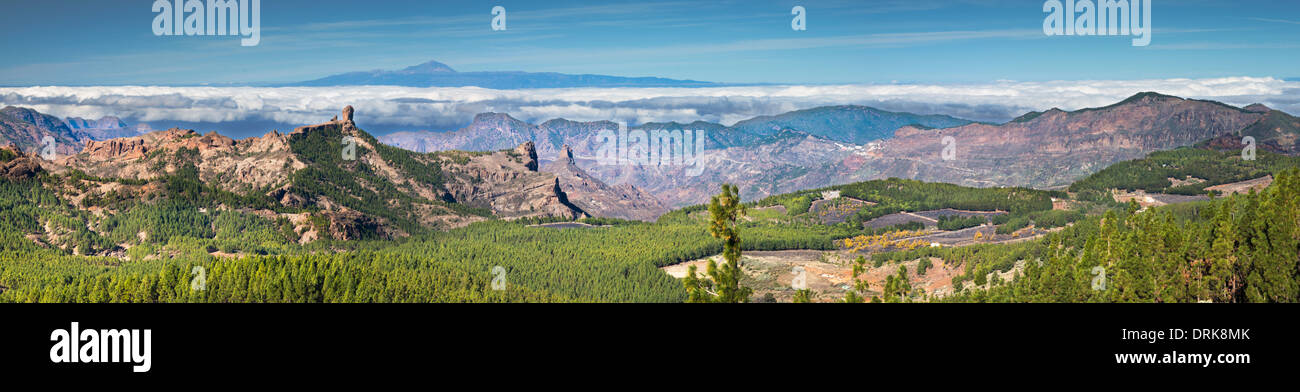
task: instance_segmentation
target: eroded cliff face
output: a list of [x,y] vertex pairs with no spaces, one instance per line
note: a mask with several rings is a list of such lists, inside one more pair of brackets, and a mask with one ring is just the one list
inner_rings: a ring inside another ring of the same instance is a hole
[[15,181],[30,179],[35,177],[43,169],[36,158],[25,155],[17,148],[13,146],[0,146],[0,179]]
[[1206,142],[1205,145],[1211,148],[1223,150],[1241,150],[1246,146],[1243,142],[1247,136],[1254,138],[1256,148],[1277,153],[1295,156],[1300,154],[1300,119],[1283,112],[1270,109],[1262,104],[1255,104],[1245,108],[1253,112],[1264,113],[1264,116],[1254,123],[1238,132],[1227,134]]
[[767,138],[762,143],[746,146],[715,148],[711,145],[691,164],[601,164],[592,156],[577,155],[578,165],[601,181],[617,187],[633,186],[651,195],[668,207],[674,208],[704,203],[719,192],[721,183],[737,184],[744,200],[755,200],[771,195],[821,187],[835,183],[836,179],[851,175],[852,169],[828,165],[866,151],[868,147],[841,143],[787,129]]
[[571,218],[580,218],[590,216],[582,209],[569,202],[569,196],[561,189],[559,180],[554,174],[539,172],[536,148],[532,142],[526,142],[513,149],[488,153],[439,153],[446,177],[445,186],[451,198],[458,202],[472,206],[491,209],[495,215],[505,218],[556,216]]
[[[346,107],[340,116],[324,123],[300,127],[288,134],[272,131],[260,137],[236,140],[214,133],[200,134],[192,130],[174,129],[125,138],[88,142],[81,152],[50,163],[15,159],[5,163],[4,171],[27,175],[26,165],[62,173],[76,169],[95,177],[143,180],[143,184],[110,182],[93,186],[65,186],[59,191],[76,206],[84,199],[114,195],[152,199],[165,191],[165,180],[187,165],[194,165],[203,183],[246,196],[265,195],[290,211],[308,209],[307,213],[262,210],[250,211],[269,219],[287,218],[305,243],[326,237],[340,240],[407,236],[414,228],[446,229],[488,219],[455,204],[488,209],[496,216],[506,218],[553,216],[580,218],[588,215],[568,201],[555,175],[538,172],[537,152],[530,142],[513,149],[491,153],[461,153],[417,154],[382,145],[354,124],[352,107]],[[349,148],[356,156],[345,157]]]
[[[659,165],[600,165],[579,155],[578,163],[596,178],[610,184],[632,184],[675,207],[706,202],[719,183],[737,184],[746,201],[775,194],[859,181],[896,177],[973,186],[1026,186],[1040,188],[1061,187],[1119,161],[1141,158],[1154,151],[1192,145],[1221,135],[1236,135],[1242,130],[1260,135],[1278,135],[1267,139],[1259,135],[1261,148],[1281,150],[1295,145],[1294,119],[1261,107],[1237,108],[1213,102],[1186,99],[1145,92],[1111,106],[1067,112],[1055,109],[1027,115],[1006,124],[972,124],[942,130],[907,126],[898,129],[892,138],[860,145],[831,141],[790,129],[748,145],[717,149],[710,147],[701,158],[702,173],[697,176],[685,176],[685,168]],[[945,136],[952,136],[955,160],[943,160]]]
[[202,135],[194,131],[175,128],[134,137],[88,142],[79,154],[60,159],[57,164],[83,171],[93,176],[142,180],[156,179],[174,172],[187,162],[194,163],[204,181],[230,191],[243,194],[284,185],[293,171],[303,168],[304,164],[293,155],[289,149],[286,136],[276,131],[269,132],[263,136],[237,140],[212,132]]
[[617,186],[610,186],[591,175],[578,166],[572,150],[568,145],[562,145],[559,159],[545,166],[542,170],[557,176],[561,188],[572,203],[594,216],[609,217],[632,220],[652,221],[670,210],[653,196],[630,184],[624,184]]
[[55,152],[59,155],[74,154],[82,148],[84,142],[91,139],[92,135],[80,130],[73,130],[63,121],[56,117],[38,112],[34,109],[9,106],[0,110],[0,145],[14,145],[20,150],[30,153],[37,153],[45,146],[44,137],[50,137],[54,142]]
[[[1116,162],[1139,158],[1154,151],[1186,146],[1240,130],[1259,120],[1264,114],[1212,102],[1191,100],[1151,93],[1143,93],[1111,106],[1070,112],[1053,109],[1028,119],[998,125],[974,124],[952,128],[931,130],[903,129],[882,143],[878,154],[872,157],[860,175],[872,178],[900,177],[977,186],[1026,186],[1044,188],[1063,186]],[[955,160],[943,160],[944,137],[951,137]]]
[[[379,144],[375,138],[358,128],[353,120],[354,112],[350,106],[330,122],[297,128],[289,135],[289,139],[308,138],[319,132],[333,143],[355,143],[355,159],[331,163],[341,165],[340,169],[360,174],[350,179],[364,189],[346,197],[379,197],[393,214],[365,213],[349,206],[348,200],[333,200],[330,195],[302,194],[293,183],[281,193],[275,193],[285,204],[312,205],[343,218],[346,224],[330,221],[334,238],[352,237],[354,232],[365,233],[369,230],[377,230],[387,237],[408,235],[394,220],[408,219],[426,227],[441,228],[459,227],[487,218],[463,212],[449,203],[489,210],[493,216],[507,219],[550,216],[577,218],[588,216],[581,210],[569,203],[552,175],[537,172],[536,150],[530,142],[513,149],[491,153],[469,153],[447,152],[432,154],[414,153]],[[298,178],[294,181],[335,181],[328,179]],[[308,165],[323,164],[304,157]],[[333,140],[337,136],[346,141]]]

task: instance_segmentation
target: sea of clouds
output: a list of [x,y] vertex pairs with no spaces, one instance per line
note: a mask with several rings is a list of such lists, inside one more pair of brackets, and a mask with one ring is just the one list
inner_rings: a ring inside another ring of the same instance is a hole
[[1029,111],[1041,111],[1055,107],[1068,110],[1109,105],[1141,91],[1153,91],[1182,97],[1215,100],[1239,106],[1260,103],[1294,114],[1300,114],[1300,82],[1268,77],[1231,77],[1227,78],[1025,82],[1007,81],[979,84],[883,84],[713,87],[705,88],[585,88],[502,90],[475,88],[417,88],[380,86],[316,87],[201,87],[111,86],[73,87],[48,86],[0,88],[0,105],[26,106],[59,117],[97,118],[107,115],[117,116],[132,124],[147,123],[159,130],[178,125],[203,132],[214,130],[237,137],[260,135],[273,127],[282,130],[328,120],[347,104],[356,107],[356,121],[363,128],[377,134],[415,130],[450,131],[468,124],[477,113],[500,112],[533,123],[559,118],[584,121],[611,120],[633,124],[670,121],[687,122],[702,120],[730,125],[741,120],[819,106],[853,104],[925,114],[945,114],[979,121],[1004,122]]

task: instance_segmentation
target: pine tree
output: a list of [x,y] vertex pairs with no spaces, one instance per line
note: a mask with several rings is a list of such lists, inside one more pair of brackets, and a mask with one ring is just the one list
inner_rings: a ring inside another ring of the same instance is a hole
[[813,295],[810,289],[802,289],[796,291],[792,299],[792,303],[812,303]]
[[711,218],[709,232],[712,236],[723,240],[724,244],[723,256],[726,263],[719,266],[711,259],[707,262],[706,273],[711,279],[716,290],[712,292],[694,276],[695,272],[693,268],[687,272],[691,275],[684,282],[688,291],[688,300],[695,299],[691,302],[709,302],[732,303],[748,302],[752,289],[741,286],[739,282],[743,273],[741,269],[741,240],[737,221],[746,214],[746,209],[740,200],[737,186],[724,184],[720,194],[711,198],[708,208]]
[[852,268],[853,287],[846,293],[842,301],[845,303],[861,303],[865,301],[865,294],[869,286],[868,283],[860,279],[860,275],[865,272],[866,259],[862,256],[858,256],[854,261]]

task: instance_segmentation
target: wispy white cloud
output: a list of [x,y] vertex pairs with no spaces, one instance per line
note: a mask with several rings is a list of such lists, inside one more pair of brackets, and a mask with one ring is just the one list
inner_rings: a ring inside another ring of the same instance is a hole
[[1248,50],[1271,49],[1291,49],[1300,48],[1300,43],[1286,43],[1282,42],[1262,43],[1243,43],[1221,42],[1188,42],[1186,43],[1151,45],[1149,50]]
[[1296,25],[1300,25],[1300,21],[1282,19],[1266,18],[1252,17],[1247,19],[1259,21],[1275,23],[1291,24]]

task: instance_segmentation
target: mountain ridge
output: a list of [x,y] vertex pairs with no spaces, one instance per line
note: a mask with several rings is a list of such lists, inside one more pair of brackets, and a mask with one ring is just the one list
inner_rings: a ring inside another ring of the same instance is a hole
[[[673,208],[705,202],[712,190],[708,184],[725,183],[739,184],[743,198],[759,198],[773,194],[859,181],[895,177],[982,187],[997,186],[1061,187],[1113,163],[1142,157],[1154,151],[1190,145],[1241,130],[1268,116],[1259,105],[1243,109],[1217,102],[1182,98],[1144,91],[1107,106],[1067,111],[1056,109],[1028,113],[1004,124],[970,122],[956,127],[935,128],[909,123],[893,130],[890,137],[860,144],[821,137],[796,128],[764,125],[738,128],[698,122],[693,125],[709,125],[709,148],[700,159],[705,170],[700,177],[687,176],[683,167],[599,165],[594,159],[598,145],[591,136],[566,142],[578,156],[578,165],[597,178],[611,185],[631,184],[657,197]],[[492,141],[488,135],[505,140],[538,140],[543,161],[558,155],[547,151],[546,141],[566,131],[584,135],[579,129],[545,130],[534,125],[520,131],[499,120],[490,126],[469,126],[455,132],[434,136],[444,144],[426,143],[422,148],[457,147],[457,140],[445,136],[481,135],[475,140]],[[954,137],[957,159],[952,162],[941,160],[943,136]],[[630,129],[663,129],[684,128],[682,123],[652,123]],[[385,136],[385,141],[404,148],[412,143]],[[510,116],[497,114],[493,118],[504,119]],[[593,129],[594,123],[578,123]]]
[[[457,227],[494,217],[509,219],[541,217],[583,218],[590,215],[568,202],[556,176],[537,171],[536,153],[531,143],[524,143],[513,149],[486,153],[460,153],[418,154],[384,145],[354,124],[350,105],[339,117],[324,123],[299,127],[287,134],[272,130],[261,136],[235,140],[212,131],[202,135],[192,130],[172,129],[131,137],[88,142],[83,151],[52,161],[41,161],[42,168],[56,174],[80,173],[91,178],[119,179],[117,185],[69,191],[69,201],[77,206],[88,200],[132,198],[151,199],[150,195],[181,186],[182,195],[212,194],[226,208],[246,209],[270,219],[290,219],[305,242],[326,236],[337,240],[404,237],[419,231]],[[303,211],[324,221],[311,228]]]
[[551,72],[497,71],[459,72],[447,65],[436,61],[431,61],[397,70],[356,71],[332,75],[317,79],[277,85],[299,87],[376,85],[415,87],[477,87],[495,89],[567,88],[578,87],[709,87],[722,85],[717,83],[689,80],[681,80],[656,77],[629,77],[587,74],[567,74]]
[[[690,123],[670,122],[654,122],[628,127],[629,131],[665,130],[669,131],[704,130],[709,148],[727,148],[755,143],[770,135],[789,129],[794,129],[831,140],[855,144],[862,144],[889,137],[899,127],[915,125],[938,129],[975,122],[945,115],[922,115],[904,112],[894,112],[861,105],[836,105],[793,111],[770,116],[760,116],[738,122],[731,126],[699,120]],[[419,152],[456,149],[461,150],[488,150],[502,148],[509,144],[530,140],[537,142],[543,161],[560,160],[559,147],[568,143],[580,156],[594,156],[599,146],[592,142],[599,130],[617,131],[620,124],[610,121],[576,121],[560,118],[548,120],[537,125],[530,124],[505,113],[486,112],[478,114],[470,124],[457,130],[445,132],[419,131],[397,132],[379,137],[385,143]]]

